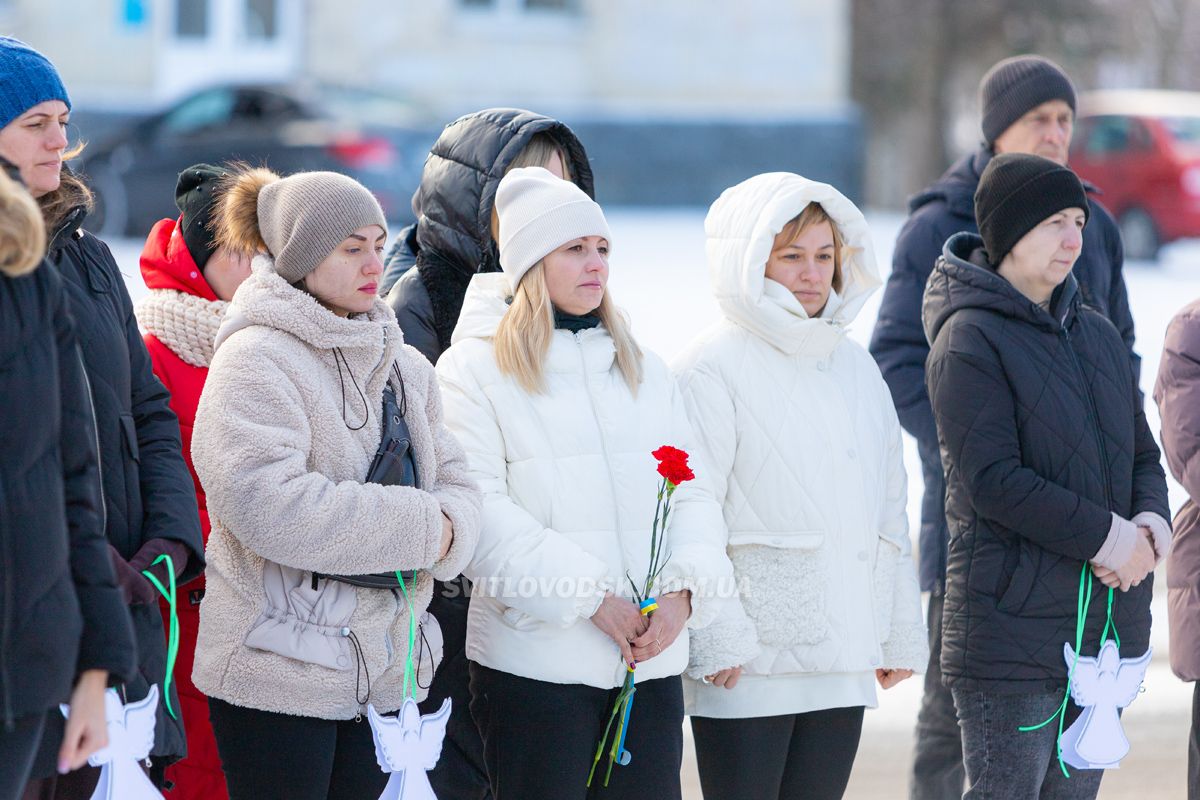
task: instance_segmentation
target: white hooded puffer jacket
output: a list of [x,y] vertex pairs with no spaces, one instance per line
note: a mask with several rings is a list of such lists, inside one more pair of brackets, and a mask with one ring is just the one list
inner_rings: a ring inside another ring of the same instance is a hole
[[[705,223],[712,285],[725,319],[692,343],[676,364],[693,426],[701,437],[716,496],[723,505],[729,548],[748,621],[732,604],[719,621],[693,638],[689,675],[697,677],[743,663],[747,674],[734,692],[697,683],[688,687],[694,713],[731,717],[705,701],[706,696],[727,708],[738,693],[754,694],[756,680],[769,676],[782,698],[772,714],[816,710],[805,700],[796,708],[783,707],[805,692],[788,696],[779,677],[858,673],[855,692],[872,706],[875,698],[867,676],[877,667],[923,670],[929,654],[908,533],[900,428],[888,389],[869,353],[846,337],[846,328],[880,283],[866,222],[859,209],[833,188],[786,172],[760,175],[728,190],[713,204]],[[810,318],[786,287],[764,277],[776,234],[809,203],[820,203],[844,236],[842,293],[833,292],[819,320]],[[821,690],[835,706],[845,699],[826,684]]]
[[[625,672],[617,646],[590,621],[607,589],[629,597],[627,574],[641,585],[646,573],[659,476],[651,452],[665,443],[691,452],[692,436],[683,402],[663,361],[646,353],[643,379],[635,399],[617,368],[613,341],[603,326],[579,332],[555,331],[544,368],[546,392],[532,395],[498,369],[492,341],[509,295],[506,275],[495,273],[476,276],[469,287],[452,345],[436,364],[449,427],[466,449],[471,474],[485,494],[479,547],[465,573],[474,583],[469,615],[466,651],[470,659],[491,668],[530,679],[611,689],[623,682]],[[692,590],[691,628],[703,627],[717,610],[709,595],[732,587],[732,568],[724,551],[720,510],[708,489],[706,467],[693,463],[697,477],[675,493],[665,547],[670,554],[657,595],[684,588]],[[637,666],[637,681],[680,675],[687,665],[687,629],[661,654]]]

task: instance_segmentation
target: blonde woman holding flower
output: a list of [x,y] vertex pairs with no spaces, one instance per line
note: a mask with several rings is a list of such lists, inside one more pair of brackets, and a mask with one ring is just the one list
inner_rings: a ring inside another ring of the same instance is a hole
[[886,690],[924,667],[929,654],[907,528],[906,489],[899,423],[887,388],[867,351],[846,337],[847,327],[880,283],[865,219],[858,209],[836,189],[786,172],[757,175],[723,192],[705,219],[710,275],[724,319],[694,342],[679,361],[681,385],[728,528],[728,549],[743,597],[711,626],[693,638],[686,690],[705,798],[752,800],[842,797],[855,759],[865,708],[876,706],[876,683]]
[[[477,275],[468,290],[453,342],[437,364],[448,424],[466,449],[472,476],[485,492],[479,548],[465,573],[475,584],[468,620],[467,655],[471,663],[472,712],[484,739],[484,754],[495,800],[612,798],[622,800],[680,798],[683,702],[680,676],[687,664],[688,630],[703,626],[716,612],[710,589],[732,574],[722,546],[720,513],[697,464],[697,478],[679,487],[663,544],[665,565],[655,591],[659,608],[647,619],[630,598],[647,573],[659,475],[651,452],[666,443],[687,451],[692,434],[672,377],[660,359],[641,350],[608,291],[610,233],[601,208],[578,187],[537,166],[512,170],[501,182],[496,195],[501,273]],[[587,777],[628,664],[636,664],[636,695],[625,744],[633,759],[614,768],[607,789],[598,778],[589,790]]]

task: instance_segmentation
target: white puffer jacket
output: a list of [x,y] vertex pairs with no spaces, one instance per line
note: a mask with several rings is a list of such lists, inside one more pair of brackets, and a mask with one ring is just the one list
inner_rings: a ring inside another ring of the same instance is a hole
[[[869,673],[876,667],[923,669],[929,656],[908,532],[900,428],[888,389],[869,353],[846,337],[846,328],[880,283],[866,221],[856,207],[832,187],[786,173],[762,174],[726,191],[713,205],[705,222],[712,285],[725,319],[692,343],[676,364],[694,428],[700,435],[716,496],[723,506],[731,556],[749,623],[736,607],[693,639],[690,674],[696,677],[744,663],[751,691],[755,677],[847,673]],[[833,293],[821,318],[811,320],[793,294],[763,274],[776,234],[810,202],[818,202],[836,222],[845,239],[842,296]],[[692,695],[727,691],[697,684]]]
[[[651,452],[665,443],[691,452],[692,432],[674,379],[660,359],[646,353],[644,380],[635,399],[617,368],[613,341],[603,326],[577,333],[555,330],[545,365],[546,392],[532,395],[498,368],[494,354],[493,335],[508,306],[506,277],[498,273],[475,276],[469,288],[451,346],[436,364],[449,427],[466,449],[472,475],[485,494],[479,546],[465,574],[475,583],[468,616],[467,657],[491,668],[530,679],[611,689],[625,679],[618,647],[589,620],[607,589],[629,597],[627,573],[641,586],[646,573],[659,476]],[[703,626],[716,610],[708,596],[732,587],[732,569],[724,551],[720,511],[708,487],[704,466],[693,463],[697,478],[676,491],[665,547],[671,555],[656,595],[684,588],[693,591],[691,628]],[[687,666],[688,637],[686,629],[668,649],[637,667],[638,681],[677,675]]]
[[[383,711],[401,706],[409,626],[409,611],[400,593],[314,578],[312,573],[355,574],[420,569],[412,599],[429,646],[415,656],[424,686],[440,658],[441,636],[436,623],[426,612],[434,578],[450,579],[464,566],[477,540],[481,496],[467,476],[463,451],[443,425],[436,378],[426,358],[404,343],[393,313],[378,299],[369,314],[338,318],[277,274],[269,256],[260,256],[232,301],[198,408],[192,446],[195,467],[206,492],[213,527],[207,546],[206,595],[202,603],[193,679],[204,693],[243,707],[324,719],[349,719],[364,710],[367,700]],[[419,488],[363,483],[380,443],[384,385],[390,381],[399,393],[401,374]],[[444,512],[453,522],[456,536],[448,554],[438,561]]]

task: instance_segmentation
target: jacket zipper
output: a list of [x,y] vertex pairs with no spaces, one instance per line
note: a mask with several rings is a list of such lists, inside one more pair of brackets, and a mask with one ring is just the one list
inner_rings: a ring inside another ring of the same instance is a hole
[[1067,328],[1064,324],[1061,330],[1081,385],[1087,397],[1090,411],[1089,416],[1089,421],[1098,449],[1100,456],[1105,498],[1110,512],[1115,512],[1111,489],[1110,466],[1102,432],[1099,426],[1099,413],[1091,387],[1087,380],[1073,346],[1073,341]]
[[[624,538],[620,523],[620,514],[618,506],[618,495],[606,439],[591,390],[588,378],[587,364],[583,346],[582,331],[574,334],[581,363],[581,375],[599,437],[612,497],[614,530],[616,534],[622,569],[628,574],[629,570],[625,557],[624,544]],[[613,590],[614,594],[620,595],[620,586],[614,586]]]

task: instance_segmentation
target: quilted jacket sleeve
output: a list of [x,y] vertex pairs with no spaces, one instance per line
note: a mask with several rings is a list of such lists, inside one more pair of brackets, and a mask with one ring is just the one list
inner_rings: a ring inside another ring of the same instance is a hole
[[[976,514],[998,523],[1047,550],[1084,561],[1092,559],[1105,543],[1112,521],[1110,511],[1023,466],[1015,422],[1016,408],[1001,367],[985,337],[969,324],[941,330],[938,345],[929,362],[927,380],[947,471],[947,485],[961,484]],[[977,402],[977,398],[989,398],[987,403]],[[943,347],[941,337],[950,337]]]
[[442,512],[452,521],[454,532],[451,546],[445,557],[434,564],[430,571],[433,577],[440,580],[450,580],[462,573],[477,546],[481,519],[482,496],[478,488],[468,475],[469,470],[464,449],[446,427],[440,389],[433,368],[423,363],[420,368],[427,378],[426,417],[431,428],[437,460],[437,471],[433,484],[428,490],[440,504]]
[[[696,479],[681,485],[674,495],[668,537],[670,559],[663,571],[663,584],[668,591],[687,589],[691,591],[692,614],[688,624],[693,629],[703,628],[712,622],[723,604],[720,597],[733,591],[733,569],[725,549],[727,537],[721,507],[714,499],[709,478],[703,473],[707,466],[702,454],[695,466]],[[664,367],[664,379],[669,382],[669,396],[675,425],[673,440],[688,453],[699,452],[682,395]]]
[[1193,500],[1200,500],[1200,319],[1194,310],[1190,309],[1175,317],[1168,326],[1154,394],[1162,418],[1162,443],[1171,472],[1183,486]]
[[[495,410],[470,369],[468,348],[461,347],[448,350],[439,361],[438,370],[447,425],[466,450],[471,476],[483,491],[483,513],[478,546],[464,574],[475,583],[474,593],[494,596],[506,605],[538,619],[566,627],[595,613],[606,591],[613,589],[606,564],[553,529],[547,528],[510,497],[507,488],[507,463],[505,445]],[[505,584],[515,584],[522,578],[534,578],[540,585],[573,585],[574,592],[534,592],[530,597],[502,590]]]
[[[697,433],[696,473],[707,478],[719,506],[724,504],[737,446],[733,401],[722,382],[702,367],[685,368],[679,375],[680,391],[692,429]],[[691,631],[688,675],[698,679],[725,669],[743,665],[753,660],[760,652],[755,628],[745,612],[734,583],[730,582],[729,590],[709,602],[712,619],[705,627]],[[727,530],[722,520],[720,542],[723,552],[728,540]]]
[[928,638],[921,607],[920,590],[913,561],[907,514],[907,479],[903,461],[903,448],[900,424],[881,381],[879,389],[887,436],[886,489],[879,526],[879,544],[875,568],[875,582],[880,595],[877,602],[890,604],[891,614],[887,637],[882,643],[883,667],[923,672],[929,661]]

